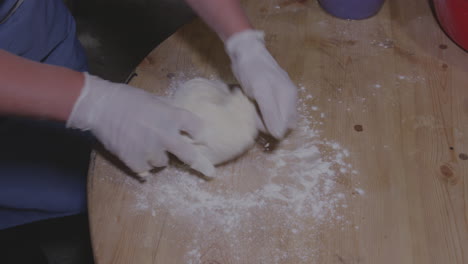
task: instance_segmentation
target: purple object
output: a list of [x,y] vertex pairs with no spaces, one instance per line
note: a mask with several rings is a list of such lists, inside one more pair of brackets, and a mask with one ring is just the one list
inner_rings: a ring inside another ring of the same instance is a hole
[[383,4],[385,0],[319,0],[322,8],[332,15],[344,19],[351,19],[356,20],[368,18],[378,13]]

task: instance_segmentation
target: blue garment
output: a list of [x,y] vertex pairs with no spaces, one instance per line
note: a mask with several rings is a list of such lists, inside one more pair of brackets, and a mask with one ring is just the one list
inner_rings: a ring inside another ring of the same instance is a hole
[[[64,124],[47,121],[36,121],[19,118],[0,117],[0,229],[6,228],[44,219],[81,213],[86,211],[86,180],[91,144],[91,140],[82,133],[66,129]],[[0,25],[0,48],[26,58],[44,63],[63,66],[83,72],[88,68],[84,51],[76,37],[75,23],[70,13],[61,0],[24,0],[9,18]],[[0,21],[11,9],[18,0],[4,0],[0,5]]]

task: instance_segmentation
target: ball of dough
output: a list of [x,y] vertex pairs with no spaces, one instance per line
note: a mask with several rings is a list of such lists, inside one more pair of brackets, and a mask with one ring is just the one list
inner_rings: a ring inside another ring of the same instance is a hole
[[198,150],[210,160],[215,165],[228,161],[240,155],[245,152],[254,144],[258,131],[256,127],[256,110],[253,104],[242,92],[239,88],[230,89],[227,85],[219,81],[214,81],[201,78],[197,78],[186,82],[176,90],[173,100],[176,106],[180,107],[192,112],[202,119],[204,124],[201,136],[203,144],[195,144]]

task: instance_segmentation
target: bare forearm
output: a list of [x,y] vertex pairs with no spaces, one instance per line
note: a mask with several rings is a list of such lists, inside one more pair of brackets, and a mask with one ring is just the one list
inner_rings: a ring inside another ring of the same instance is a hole
[[232,35],[238,32],[252,28],[240,4],[240,0],[185,0],[199,16],[218,34],[223,41],[227,39]]
[[66,121],[72,110],[74,103],[79,95],[84,81],[83,74],[66,68],[38,63],[14,55],[3,50],[0,50],[0,115],[16,115],[59,120]]

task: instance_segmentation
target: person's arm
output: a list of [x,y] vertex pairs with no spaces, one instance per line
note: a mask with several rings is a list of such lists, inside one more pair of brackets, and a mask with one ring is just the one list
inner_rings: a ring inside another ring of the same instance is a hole
[[202,123],[198,117],[191,112],[175,107],[166,100],[144,91],[127,85],[109,82],[88,74],[78,72],[61,67],[43,64],[24,59],[4,51],[0,50],[0,115],[17,115],[66,121],[67,127],[90,131],[102,142],[105,147],[116,155],[133,171],[143,176],[147,174],[153,167],[162,167],[168,164],[167,152],[171,153],[190,166],[208,176],[213,176],[214,168],[208,159],[199,153],[197,149],[183,138],[182,131],[186,132],[196,140],[201,130]]
[[26,116],[66,121],[71,113],[74,103],[79,95],[84,83],[84,79],[82,74],[66,68],[43,64],[25,59],[0,49],[0,115],[13,115]]
[[288,130],[294,127],[296,118],[297,88],[286,73],[278,64],[265,47],[263,31],[253,30],[238,0],[185,0],[196,12],[218,35],[224,42],[226,51],[231,59],[233,72],[246,94],[258,103],[263,120],[258,119],[258,128],[269,133],[278,139],[284,137]]

